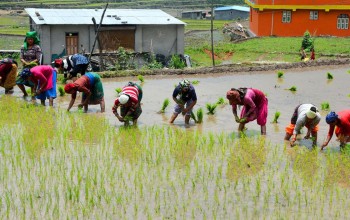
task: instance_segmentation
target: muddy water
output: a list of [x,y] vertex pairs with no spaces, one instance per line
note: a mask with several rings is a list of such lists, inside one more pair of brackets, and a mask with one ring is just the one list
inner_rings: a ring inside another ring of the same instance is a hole
[[[350,74],[346,72],[350,69],[348,66],[326,66],[317,70],[313,69],[304,69],[284,70],[284,78],[278,79],[275,71],[271,71],[254,73],[228,73],[217,75],[189,75],[167,76],[145,76],[145,82],[142,84],[144,92],[142,103],[143,112],[139,119],[139,126],[158,125],[174,126],[192,130],[199,130],[205,132],[224,132],[228,134],[236,133],[238,125],[234,120],[230,105],[219,106],[214,116],[204,115],[203,124],[195,124],[192,120],[189,128],[185,128],[184,123],[184,119],[181,115],[176,119],[174,125],[169,125],[168,121],[172,113],[174,103],[171,97],[174,87],[179,81],[185,78],[191,80],[199,80],[199,84],[195,85],[198,101],[194,109],[195,111],[201,107],[206,114],[206,103],[215,103],[221,97],[225,97],[226,91],[232,87],[251,87],[259,89],[266,93],[269,100],[267,132],[267,137],[274,143],[283,143],[284,129],[289,122],[296,105],[303,103],[312,103],[321,108],[321,102],[329,102],[331,110],[338,111],[344,109],[350,108],[349,88]],[[105,93],[106,111],[104,114],[114,126],[120,126],[122,125],[114,116],[111,111],[112,106],[116,97],[115,88],[122,87],[129,81],[138,82],[137,77],[123,77],[125,78],[107,79],[103,79]],[[326,136],[328,127],[324,119],[327,112],[321,112],[322,116],[320,126],[318,143],[321,144]],[[247,125],[249,137],[260,134],[260,127],[253,121]],[[68,106],[69,100],[69,96],[65,96],[64,98],[60,97],[55,101],[57,106],[64,108]],[[163,102],[166,98],[170,99],[171,103],[164,114],[157,113],[161,108]],[[273,118],[276,111],[282,112],[277,124],[272,124]],[[89,113],[94,113],[100,111],[99,105],[89,106]],[[328,146],[338,146],[338,142],[335,142],[335,136]],[[327,80],[327,72],[329,72],[334,76],[333,80]],[[297,92],[292,92],[287,89],[293,86],[297,86]],[[76,105],[79,104],[78,99],[71,111],[77,111]],[[14,94],[20,96],[19,90]]]

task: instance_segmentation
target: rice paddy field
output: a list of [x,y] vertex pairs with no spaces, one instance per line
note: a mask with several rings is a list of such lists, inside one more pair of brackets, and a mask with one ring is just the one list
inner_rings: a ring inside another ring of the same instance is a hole
[[[99,114],[93,106],[86,115],[73,108],[69,114],[65,110],[69,97],[55,101],[55,108],[37,106],[23,100],[17,90],[12,96],[6,96],[0,91],[0,219],[348,219],[350,215],[349,177],[350,173],[350,155],[346,152],[340,153],[335,141],[322,153],[318,148],[313,150],[303,145],[291,148],[283,142],[283,129],[291,115],[296,103],[313,97],[314,103],[318,105],[327,100],[332,109],[347,108],[344,100],[348,99],[344,82],[350,75],[343,68],[301,72],[285,71],[282,81],[273,73],[237,75],[225,75],[212,77],[192,76],[191,81],[195,78],[200,82],[195,87],[201,100],[197,107],[206,105],[229,87],[225,84],[258,86],[266,92],[269,99],[269,121],[277,110],[282,112],[279,125],[268,124],[268,134],[265,138],[257,134],[258,127],[253,122],[248,125],[248,135],[240,137],[235,132],[229,106],[219,108],[214,116],[205,116],[203,124],[207,129],[195,129],[201,127],[191,122],[191,128],[182,128],[183,120],[180,116],[172,127],[162,122],[164,115],[155,113],[165,95],[163,87],[171,90],[180,77],[164,78],[145,78],[143,110],[140,120],[140,126],[125,128],[111,119],[109,110],[115,93],[111,88],[118,87],[133,78],[125,78],[114,81],[104,81],[107,113]],[[326,133],[326,125],[322,119],[319,144]],[[203,91],[219,82],[224,84],[216,89]],[[328,71],[335,77],[331,83],[325,76]],[[294,93],[286,90],[294,84],[298,90]],[[172,110],[167,108],[165,115],[170,115]],[[327,92],[329,98],[318,93]],[[280,132],[275,130],[275,126],[281,126]],[[161,89],[150,89],[155,85]],[[149,97],[158,97],[154,101]]]

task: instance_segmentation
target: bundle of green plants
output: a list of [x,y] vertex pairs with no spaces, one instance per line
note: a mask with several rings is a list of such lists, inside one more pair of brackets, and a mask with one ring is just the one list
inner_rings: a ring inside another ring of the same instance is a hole
[[350,70],[349,70],[346,72],[350,74]]
[[321,105],[321,109],[324,110],[329,110],[330,108],[330,104],[329,103],[325,101],[326,102],[322,102]]
[[27,89],[26,90],[26,91],[28,95],[32,95],[32,92],[30,88],[29,88]]
[[195,85],[199,84],[200,81],[198,80],[195,80],[191,81],[192,86],[193,85]]
[[282,71],[278,71],[277,73],[277,77],[280,78],[282,78],[284,76],[284,72]]
[[140,82],[143,83],[144,83],[144,79],[143,75],[138,75],[137,77]]
[[293,86],[288,89],[289,90],[293,92],[297,91],[297,87],[295,86]]
[[162,107],[160,112],[163,113],[164,113],[166,108],[169,106],[170,102],[170,101],[167,97],[163,102]]
[[116,93],[118,94],[122,92],[122,88],[119,87],[115,89]]
[[194,123],[197,123],[199,124],[203,122],[203,110],[204,109],[200,108],[196,111],[196,114],[194,114],[192,110],[191,114],[191,118],[196,122]]
[[276,111],[274,115],[273,123],[278,123],[278,118],[279,118],[281,113],[278,111]]
[[63,86],[61,85],[57,87],[59,88],[58,89],[60,96],[64,96],[65,95],[65,91]]
[[329,72],[327,72],[327,79],[331,80],[332,78],[333,80],[333,75]]
[[199,124],[203,122],[203,110],[204,109],[200,108],[196,111],[197,118],[197,122],[195,123],[199,123]]
[[183,61],[179,55],[173,54],[175,55],[172,55],[169,63],[169,67],[173,69],[184,69],[186,65],[184,61]]
[[305,31],[304,34],[302,42],[302,46],[306,51],[310,51],[311,48],[314,48],[314,38],[312,38],[310,33],[308,32],[310,31]]
[[216,103],[217,105],[221,105],[225,103],[225,99],[222,97],[220,97]]
[[216,102],[215,104],[213,104],[208,103],[207,102],[206,107],[208,111],[207,114],[212,115],[216,114],[215,113],[215,110],[217,106]]

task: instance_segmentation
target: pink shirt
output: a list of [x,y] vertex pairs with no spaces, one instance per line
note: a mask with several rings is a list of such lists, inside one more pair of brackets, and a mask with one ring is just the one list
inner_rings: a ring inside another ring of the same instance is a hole
[[52,77],[53,79],[53,70],[54,70],[51,66],[47,65],[39,65],[41,66],[36,66],[30,69],[31,75],[31,82],[32,80],[34,84],[38,84],[42,89],[44,91],[51,89],[53,86]]

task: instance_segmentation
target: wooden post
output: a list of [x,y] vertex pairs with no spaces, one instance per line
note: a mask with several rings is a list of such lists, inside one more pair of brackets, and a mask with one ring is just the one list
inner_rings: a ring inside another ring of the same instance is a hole
[[[90,62],[92,54],[94,50],[96,42],[97,41],[100,27],[101,27],[104,16],[105,13],[108,6],[108,1],[101,17],[100,22],[96,31],[95,36],[94,43],[91,50],[90,54],[88,58],[89,62]],[[102,61],[100,64],[100,68],[101,66]]]

